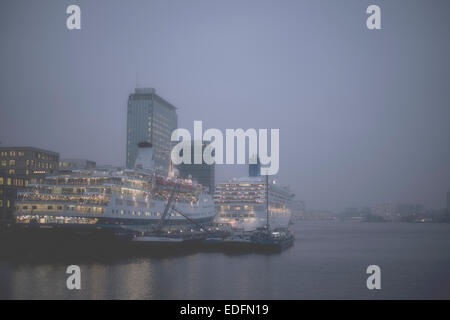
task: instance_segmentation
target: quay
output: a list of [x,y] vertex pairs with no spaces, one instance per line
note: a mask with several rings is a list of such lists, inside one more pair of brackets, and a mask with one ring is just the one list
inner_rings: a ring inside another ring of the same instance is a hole
[[[114,256],[134,255],[138,256],[162,253],[218,252],[229,253],[268,253],[281,252],[294,244],[294,237],[289,231],[285,230],[270,231],[264,230],[243,233],[230,231],[212,227],[206,227],[202,229],[183,229],[155,232],[134,232],[119,228],[84,226],[16,225],[0,233],[0,255],[17,257],[30,255],[47,256],[55,256],[63,258],[69,256],[87,256],[99,254]],[[14,243],[14,247],[9,246],[10,243]]]

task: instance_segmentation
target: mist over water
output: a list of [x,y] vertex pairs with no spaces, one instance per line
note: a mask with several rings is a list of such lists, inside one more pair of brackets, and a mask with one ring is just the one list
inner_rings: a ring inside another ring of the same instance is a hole
[[[450,244],[450,224],[371,223],[322,221],[299,221],[293,227],[296,237],[295,246],[279,254],[269,255],[258,254],[238,255],[229,255],[221,253],[194,253],[149,257],[118,257],[102,256],[101,251],[95,259],[69,258],[64,261],[55,252],[55,258],[8,261],[0,261],[0,298],[13,299],[314,299],[433,299],[450,299],[450,279],[447,274],[450,267],[450,254],[447,249]],[[69,291],[66,287],[66,267],[70,264],[77,264],[81,267],[82,289]],[[381,267],[381,290],[368,290],[366,286],[366,267],[375,263]]]

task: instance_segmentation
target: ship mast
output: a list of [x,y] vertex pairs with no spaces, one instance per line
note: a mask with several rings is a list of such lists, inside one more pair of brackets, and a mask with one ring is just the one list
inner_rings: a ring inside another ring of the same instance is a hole
[[268,231],[269,229],[269,196],[269,184],[268,175],[266,175],[266,227]]

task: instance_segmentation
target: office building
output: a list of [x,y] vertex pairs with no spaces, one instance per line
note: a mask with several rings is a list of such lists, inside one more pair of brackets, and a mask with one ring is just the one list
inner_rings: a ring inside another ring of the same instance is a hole
[[261,166],[260,161],[258,156],[256,159],[256,163],[252,164],[249,164],[249,177],[257,177],[261,175]]
[[136,88],[134,93],[130,94],[128,99],[127,114],[127,129],[126,162],[127,168],[133,168],[135,163],[139,143],[144,142],[148,142],[153,144],[155,165],[157,169],[163,174],[167,174],[170,162],[170,152],[173,144],[170,140],[172,132],[178,127],[178,121],[175,107],[157,94],[153,88]]
[[[194,164],[194,141],[191,141],[191,164],[182,163],[176,167],[179,172],[179,176],[183,178],[191,178],[201,184],[206,188],[207,188],[209,193],[213,193],[215,185],[215,165],[211,163],[211,165],[204,163],[202,156],[202,164]],[[207,145],[210,143],[198,141],[196,143],[202,143],[202,153]]]
[[58,172],[59,154],[51,151],[30,147],[0,147],[0,221],[4,222],[12,219],[12,214],[14,210],[14,204],[18,191],[25,190],[31,184],[40,183],[46,175],[53,174]]

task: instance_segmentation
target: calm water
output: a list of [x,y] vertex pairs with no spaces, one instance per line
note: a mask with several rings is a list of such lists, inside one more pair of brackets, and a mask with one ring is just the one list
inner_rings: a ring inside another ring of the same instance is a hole
[[[17,299],[242,299],[312,299],[397,298],[401,299],[432,298],[450,299],[450,224],[364,223],[355,222],[309,221],[299,221],[293,227],[296,237],[295,246],[280,254],[270,255],[251,254],[247,255],[228,255],[220,253],[195,253],[190,255],[143,258],[94,259],[90,261],[38,261],[14,262],[0,261],[0,298]],[[69,264],[79,264],[82,272],[82,289],[69,291],[65,285],[66,278],[65,269]],[[382,289],[378,291],[369,291],[366,287],[366,266],[376,264],[381,267]]]

